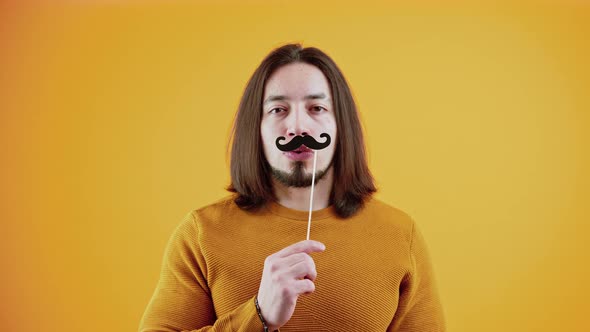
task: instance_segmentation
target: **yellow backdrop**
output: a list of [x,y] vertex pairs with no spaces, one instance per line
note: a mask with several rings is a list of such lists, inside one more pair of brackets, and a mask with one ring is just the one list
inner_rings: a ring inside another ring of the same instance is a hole
[[432,255],[450,331],[586,331],[590,292],[589,208],[590,74],[590,7],[581,1],[490,4],[366,1],[355,5],[309,1],[193,1],[68,1],[57,4],[23,2],[0,4],[0,147],[1,292],[0,331],[134,331],[156,285],[164,247],[172,230],[186,213],[224,196],[228,178],[228,162],[225,150],[231,123],[246,81],[267,52],[289,41],[322,48],[338,62],[353,89],[366,133],[370,164],[379,185],[379,198],[411,214],[421,226]]

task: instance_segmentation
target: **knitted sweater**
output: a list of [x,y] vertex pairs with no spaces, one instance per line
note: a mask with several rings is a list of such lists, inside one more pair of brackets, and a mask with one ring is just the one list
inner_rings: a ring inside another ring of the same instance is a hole
[[[408,214],[371,196],[365,203],[364,207],[351,217],[344,219],[337,216],[332,206],[312,212],[310,238],[326,244],[326,251],[311,254],[316,266],[315,292],[299,296],[293,316],[279,331],[401,331],[424,332],[445,331],[445,320],[426,243],[416,224]],[[293,210],[271,201],[256,212],[243,211],[232,201],[234,196],[230,195],[214,203],[188,213],[174,230],[166,246],[158,283],[140,322],[139,332],[173,331],[263,331],[263,326],[257,314],[254,301],[259,289],[265,258],[283,248],[306,238],[308,211]]]

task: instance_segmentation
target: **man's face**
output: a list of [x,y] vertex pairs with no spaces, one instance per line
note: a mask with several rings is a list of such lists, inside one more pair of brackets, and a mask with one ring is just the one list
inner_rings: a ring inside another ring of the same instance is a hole
[[292,63],[276,70],[268,79],[265,87],[262,107],[261,134],[265,157],[271,166],[273,175],[276,179],[285,185],[295,187],[306,187],[311,185],[313,165],[313,151],[300,153],[279,151],[275,143],[276,139],[280,136],[287,138],[281,144],[288,143],[295,135],[310,135],[319,142],[324,142],[325,138],[320,138],[320,134],[328,133],[332,140],[329,146],[321,150],[317,150],[316,183],[321,179],[331,165],[336,145],[336,123],[329,83],[324,75],[317,67],[304,63]]

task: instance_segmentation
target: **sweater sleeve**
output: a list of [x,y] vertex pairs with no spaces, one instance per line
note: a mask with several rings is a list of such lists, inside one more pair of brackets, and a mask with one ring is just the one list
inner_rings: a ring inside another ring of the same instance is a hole
[[180,224],[176,227],[168,241],[165,249],[159,279],[154,292],[141,318],[139,328],[139,332],[178,332],[217,331],[263,331],[263,326],[257,314],[254,302],[255,294],[248,300],[230,312],[220,317],[216,317],[209,287],[206,279],[207,269],[204,258],[200,250],[198,230],[194,213],[192,212],[186,215]]
[[400,288],[398,308],[392,322],[387,330],[389,332],[441,332],[446,331],[444,314],[437,288],[436,281],[427,246],[422,234],[413,221],[412,236],[410,248],[410,259],[412,267],[412,271],[406,275],[401,284]]

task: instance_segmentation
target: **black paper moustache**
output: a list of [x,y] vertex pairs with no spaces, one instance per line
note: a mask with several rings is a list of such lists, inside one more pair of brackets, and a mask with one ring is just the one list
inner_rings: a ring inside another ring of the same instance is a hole
[[303,135],[305,136],[298,135],[292,138],[291,141],[283,145],[279,144],[279,142],[287,139],[283,136],[281,136],[276,139],[276,145],[280,151],[292,151],[298,149],[301,145],[305,145],[307,147],[311,149],[318,150],[322,149],[326,147],[330,144],[331,140],[330,136],[326,133],[323,133],[319,136],[327,139],[324,143],[317,142],[312,136],[308,135]]

